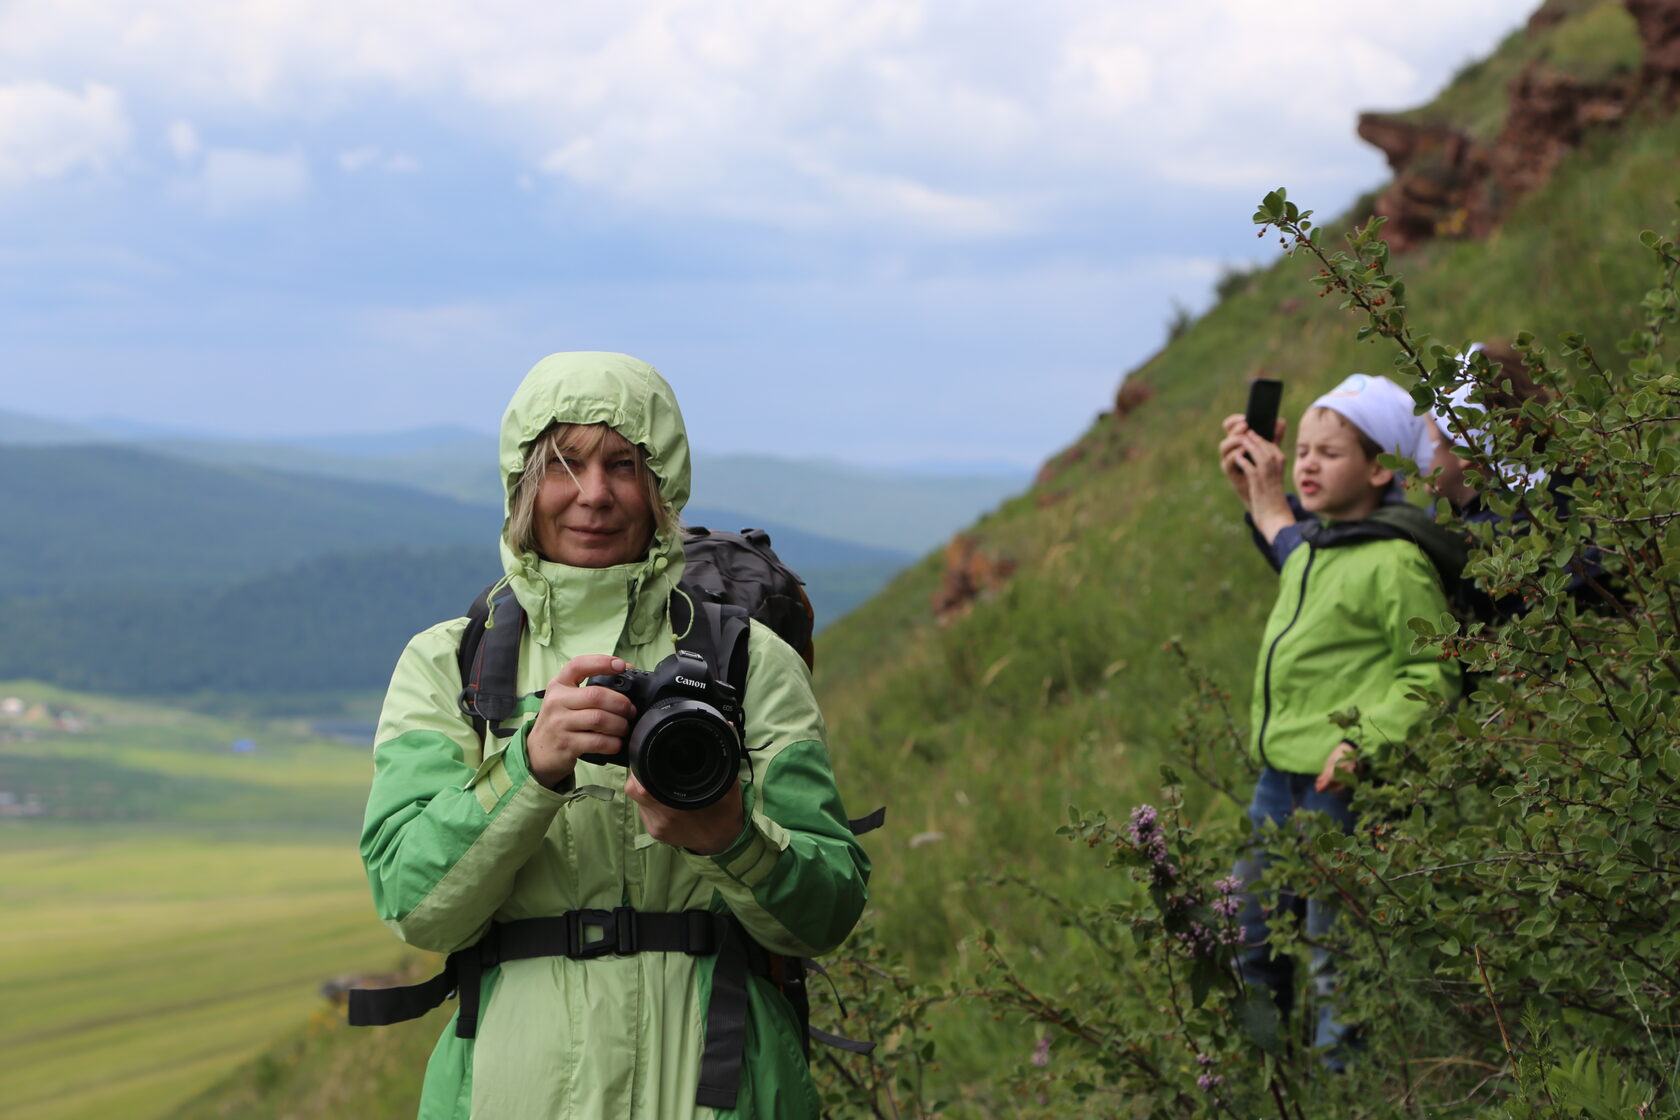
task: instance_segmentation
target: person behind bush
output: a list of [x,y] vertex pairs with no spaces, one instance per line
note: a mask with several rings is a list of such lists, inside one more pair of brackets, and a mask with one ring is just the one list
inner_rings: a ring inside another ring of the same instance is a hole
[[[1298,812],[1324,812],[1346,832],[1354,826],[1350,791],[1342,778],[1357,768],[1361,752],[1404,740],[1429,709],[1414,691],[1449,699],[1459,691],[1457,667],[1428,651],[1412,653],[1411,617],[1437,618],[1448,608],[1438,556],[1451,539],[1423,511],[1405,502],[1394,471],[1378,463],[1380,453],[1429,457],[1434,439],[1406,393],[1385,378],[1356,374],[1314,402],[1301,417],[1291,470],[1300,512],[1283,491],[1285,421],[1267,441],[1238,415],[1226,418],[1219,453],[1223,470],[1280,573],[1280,589],[1260,642],[1253,695],[1251,752],[1261,768],[1248,812],[1257,840],[1233,873],[1247,888],[1271,862],[1258,837],[1264,821],[1282,823]],[[1328,900],[1308,898],[1303,906],[1317,1008],[1314,1042],[1331,1068],[1341,1069],[1354,1040],[1337,1014],[1336,975],[1328,940],[1335,911]],[[1293,961],[1267,946],[1269,910],[1255,892],[1245,888],[1240,916],[1244,940],[1241,969],[1246,981],[1267,986],[1287,1017],[1293,1001]],[[1286,892],[1270,910],[1271,914],[1302,901]],[[1339,727],[1331,716],[1356,711],[1352,726]]]
[[[508,499],[500,546],[505,578],[527,617],[518,645],[518,710],[480,735],[456,702],[464,684],[456,656],[468,619],[443,622],[413,637],[399,660],[380,716],[361,849],[379,915],[407,943],[461,960],[460,1009],[429,1059],[420,1106],[421,1120],[693,1120],[715,1114],[763,1120],[820,1115],[797,1014],[769,976],[769,953],[802,957],[832,950],[848,935],[863,908],[869,861],[850,831],[824,746],[825,731],[804,660],[768,627],[750,625],[743,726],[747,756],[723,798],[701,808],[675,808],[654,798],[632,772],[585,757],[619,754],[636,713],[628,697],[589,678],[652,667],[674,654],[673,595],[685,564],[678,515],[689,492],[689,447],[672,388],[651,366],[619,353],[562,353],[537,363],[515,393],[502,422],[499,468]],[[708,1011],[722,1005],[733,1011],[713,1024]]]

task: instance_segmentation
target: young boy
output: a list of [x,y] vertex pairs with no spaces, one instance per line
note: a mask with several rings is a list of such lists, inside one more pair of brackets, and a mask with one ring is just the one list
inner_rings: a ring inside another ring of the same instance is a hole
[[[1450,567],[1441,531],[1422,511],[1405,502],[1393,472],[1376,461],[1384,451],[1426,460],[1434,445],[1425,418],[1412,415],[1412,399],[1386,378],[1355,375],[1313,403],[1301,418],[1292,471],[1300,514],[1283,491],[1284,451],[1248,428],[1242,416],[1227,417],[1219,450],[1222,467],[1281,576],[1279,592],[1260,645],[1252,705],[1252,751],[1262,770],[1247,814],[1257,831],[1266,819],[1281,823],[1298,811],[1324,811],[1347,831],[1352,829],[1351,794],[1339,776],[1356,768],[1359,751],[1404,739],[1427,712],[1427,703],[1409,697],[1415,689],[1450,698],[1459,686],[1456,666],[1428,652],[1412,653],[1411,617],[1437,618],[1448,608],[1437,566]],[[1319,1010],[1315,1045],[1326,1049],[1325,1064],[1340,1070],[1346,1058],[1348,1027],[1337,1021],[1334,968],[1324,942],[1335,914],[1328,900],[1307,899],[1305,921]],[[1241,966],[1246,980],[1270,987],[1281,1010],[1287,1013],[1293,998],[1292,961],[1272,955],[1267,946],[1266,908],[1246,890],[1241,914],[1246,952]],[[1246,885],[1259,877],[1270,859],[1258,845],[1233,874]],[[1331,714],[1357,708],[1357,724],[1344,730],[1331,722]],[[1296,899],[1284,897],[1276,908],[1295,905]],[[1279,420],[1275,437],[1281,441],[1286,425]]]

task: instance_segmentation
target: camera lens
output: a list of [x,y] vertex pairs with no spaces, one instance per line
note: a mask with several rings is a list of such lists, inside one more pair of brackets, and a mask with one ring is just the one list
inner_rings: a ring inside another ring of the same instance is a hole
[[627,745],[631,769],[651,795],[675,809],[698,809],[712,804],[724,796],[738,777],[740,749],[734,730],[712,706],[697,701],[683,699],[660,702],[641,715]]

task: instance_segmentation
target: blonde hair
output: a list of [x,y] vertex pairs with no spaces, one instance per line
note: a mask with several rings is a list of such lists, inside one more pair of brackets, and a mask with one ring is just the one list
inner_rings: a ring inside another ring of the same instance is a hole
[[[605,424],[580,424],[557,422],[545,429],[528,445],[523,469],[511,500],[507,531],[508,544],[517,552],[538,552],[533,518],[536,500],[549,464],[558,461],[564,466],[568,456],[588,456],[597,451],[611,433],[622,440],[623,436]],[[654,515],[655,535],[671,535],[681,526],[677,514],[660,492],[660,480],[648,466],[646,452],[641,446],[623,441],[636,451],[637,474]]]

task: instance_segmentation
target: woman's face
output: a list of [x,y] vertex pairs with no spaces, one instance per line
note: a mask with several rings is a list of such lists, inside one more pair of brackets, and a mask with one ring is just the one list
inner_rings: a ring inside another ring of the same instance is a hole
[[1429,467],[1431,471],[1439,470],[1439,474],[1432,486],[1434,493],[1448,500],[1455,509],[1463,510],[1474,498],[1475,494],[1466,477],[1467,462],[1456,454],[1450,437],[1443,436],[1437,427],[1435,451]]
[[[539,553],[549,561],[575,567],[601,568],[633,562],[644,556],[653,536],[655,517],[643,479],[640,451],[611,429],[600,426],[575,427],[561,457],[548,463],[534,503],[533,527]],[[602,437],[591,450],[580,447],[598,430]]]

